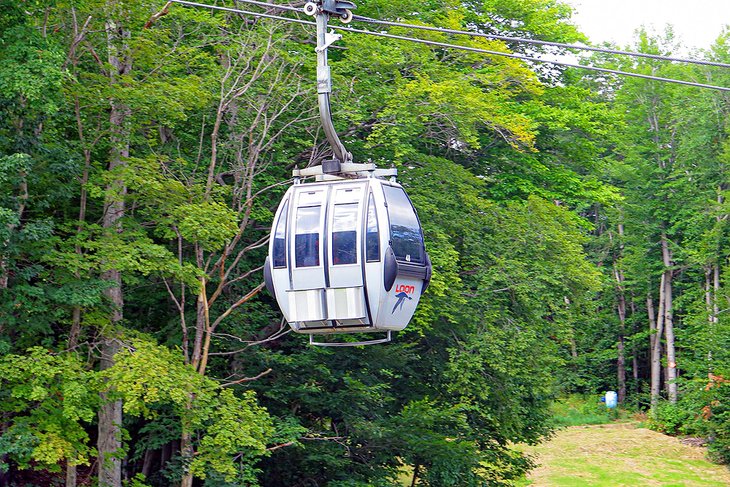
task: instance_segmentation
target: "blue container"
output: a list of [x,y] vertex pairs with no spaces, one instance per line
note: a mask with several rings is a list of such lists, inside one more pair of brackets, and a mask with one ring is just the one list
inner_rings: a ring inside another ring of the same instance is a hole
[[617,393],[614,391],[608,391],[605,395],[605,401],[607,408],[616,408],[618,404],[618,400]]

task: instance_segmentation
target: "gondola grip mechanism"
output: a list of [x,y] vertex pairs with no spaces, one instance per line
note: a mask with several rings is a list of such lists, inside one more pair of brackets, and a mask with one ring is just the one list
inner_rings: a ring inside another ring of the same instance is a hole
[[[327,23],[330,15],[337,15],[342,16],[350,8],[356,8],[351,2],[339,2],[332,0],[321,0],[318,4],[315,15],[317,34],[317,44],[315,50],[317,57],[317,88],[319,103],[320,118],[325,135],[333,151],[334,159],[341,163],[347,163],[352,161],[352,154],[347,151],[336,132],[332,118],[330,103],[330,94],[332,90],[332,82],[330,68],[327,61],[327,48],[342,37],[332,32],[327,32]],[[330,168],[336,171],[331,174],[339,172],[335,164]]]

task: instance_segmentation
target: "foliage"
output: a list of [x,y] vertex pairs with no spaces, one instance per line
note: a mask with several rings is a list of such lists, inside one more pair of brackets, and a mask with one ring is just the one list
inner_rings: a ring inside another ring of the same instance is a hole
[[[270,221],[293,167],[318,163],[327,156],[316,112],[316,68],[308,28],[176,5],[161,13],[159,1],[0,2],[0,456],[4,465],[0,483],[24,480],[18,469],[58,470],[95,461],[95,418],[104,401],[122,401],[125,468],[130,485],[164,486],[195,476],[207,485],[391,485],[405,474],[418,485],[510,485],[532,465],[512,444],[536,444],[551,434],[556,421],[591,421],[602,415],[588,401],[559,406],[554,397],[579,391],[587,398],[615,385],[620,342],[629,373],[628,401],[642,408],[647,402],[649,328],[647,298],[657,300],[663,235],[671,247],[681,394],[677,405],[660,406],[657,428],[706,436],[716,457],[727,461],[727,386],[705,388],[707,371],[727,378],[730,315],[720,312],[728,290],[728,101],[719,94],[535,67],[516,59],[348,34],[331,51],[334,122],[355,161],[395,167],[420,216],[435,274],[411,324],[388,346],[339,350],[308,348],[301,337],[289,335],[271,296],[259,291]],[[570,22],[570,7],[553,0],[456,2],[366,0],[357,7],[366,16],[563,42],[586,41]],[[597,56],[607,66],[722,83],[728,74],[645,61],[625,65]],[[459,41],[471,46],[502,52],[526,52],[524,45],[480,38]],[[637,49],[655,53],[671,51],[675,41],[639,34]],[[727,34],[705,54],[714,60],[729,60]],[[453,42],[448,33],[422,33],[434,41]],[[622,322],[616,308],[622,296],[628,305]],[[101,351],[120,348],[113,360]]]
[[727,383],[716,388],[711,394],[707,394],[709,401],[703,412],[703,420],[702,429],[709,439],[709,443],[708,448],[711,458],[721,463],[730,464],[730,392]]
[[672,435],[686,434],[691,433],[690,426],[694,418],[692,414],[688,411],[684,405],[672,404],[668,402],[661,402],[655,413],[655,417],[653,417],[649,420],[648,425],[653,430]]
[[728,386],[723,377],[713,375],[714,379],[708,381],[698,380],[687,383],[684,388],[685,392],[678,404],[671,404],[667,402],[660,403],[656,417],[649,420],[648,426],[653,429],[667,434],[700,437],[706,441],[710,458],[717,462],[726,464],[730,462],[730,444],[728,440]]
[[[21,468],[47,469],[51,471],[58,471],[60,462],[65,461],[73,465],[88,465],[95,450],[89,446],[89,437],[85,428],[94,418],[98,400],[98,385],[94,373],[84,370],[83,362],[73,353],[53,354],[40,347],[34,347],[22,355],[9,354],[0,359],[0,411],[12,418],[0,439],[0,454],[7,455]],[[8,468],[4,461],[0,467]]]
[[221,389],[215,381],[201,375],[183,361],[181,356],[166,348],[141,340],[134,340],[127,349],[117,355],[115,364],[100,374],[107,384],[110,400],[122,398],[125,413],[154,420],[157,415],[156,406],[169,405],[185,427],[200,432],[200,447],[188,467],[193,474],[204,479],[208,474],[219,473],[228,480],[234,479],[245,484],[255,483],[255,471],[251,466],[257,457],[266,454],[266,445],[273,432],[271,421],[265,410],[257,405],[252,392],[248,392],[237,398],[230,389]]

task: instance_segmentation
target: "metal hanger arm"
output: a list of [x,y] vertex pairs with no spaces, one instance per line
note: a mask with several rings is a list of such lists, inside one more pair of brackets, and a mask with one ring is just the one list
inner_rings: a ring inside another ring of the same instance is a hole
[[334,153],[336,159],[341,163],[351,162],[352,156],[346,149],[340,139],[335,129],[332,118],[330,102],[330,95],[332,88],[331,75],[327,60],[327,48],[334,42],[339,39],[339,35],[335,34],[327,33],[327,25],[329,14],[320,10],[315,16],[317,32],[317,85],[320,115],[322,125],[327,139]]

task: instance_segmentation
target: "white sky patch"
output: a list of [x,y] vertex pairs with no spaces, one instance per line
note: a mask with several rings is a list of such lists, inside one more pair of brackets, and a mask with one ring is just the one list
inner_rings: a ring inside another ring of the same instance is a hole
[[576,11],[573,20],[595,45],[608,40],[622,47],[633,44],[635,30],[643,24],[649,32],[663,33],[666,24],[671,24],[676,35],[687,49],[701,48],[708,49],[722,31],[723,26],[730,24],[730,0],[561,0],[574,7]]

